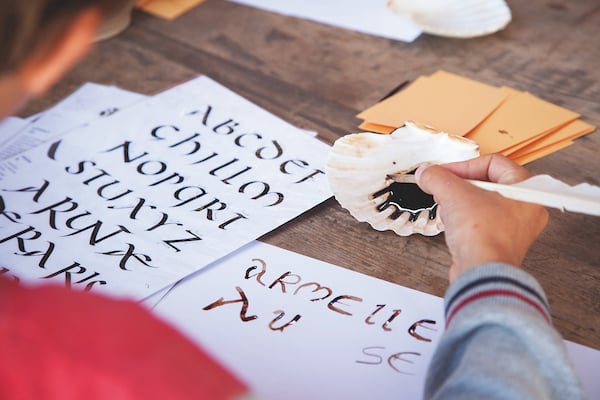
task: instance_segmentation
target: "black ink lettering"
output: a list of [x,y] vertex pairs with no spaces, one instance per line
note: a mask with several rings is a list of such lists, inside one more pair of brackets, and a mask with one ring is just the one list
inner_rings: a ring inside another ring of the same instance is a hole
[[132,190],[128,189],[125,190],[119,193],[114,194],[112,197],[107,197],[104,193],[105,189],[115,184],[117,184],[121,182],[117,180],[111,182],[101,186],[96,191],[99,196],[100,197],[104,199],[109,201],[113,201],[123,197],[133,192]]
[[[310,164],[306,161],[300,160],[288,160],[280,164],[280,172],[287,175],[293,174],[293,172],[290,172],[288,165],[290,164],[299,168],[304,169]],[[294,183],[296,184],[301,183],[309,179],[311,179],[315,176],[319,174],[324,174],[324,172],[318,169],[315,169],[309,174],[300,179]]]
[[[229,119],[224,122],[215,126],[213,129],[213,132],[224,135],[229,135],[234,132],[235,128],[240,124],[231,119]],[[222,131],[224,132],[219,132]]]
[[245,167],[244,169],[240,170],[226,178],[225,178],[220,181],[226,184],[230,184],[230,182],[229,181],[243,174],[252,169],[252,167]]
[[248,146],[244,146],[241,142],[241,139],[244,137],[251,136],[255,137],[260,140],[262,137],[260,134],[256,133],[248,133],[244,134],[241,134],[235,138],[234,143],[239,147],[240,147],[244,148]]
[[50,159],[55,160],[57,151],[62,141],[62,139],[51,144],[48,149],[47,153],[47,157]]
[[125,227],[121,225],[118,225],[118,229],[100,238],[98,235],[103,224],[103,221],[97,220],[96,222],[88,226],[82,228],[72,233],[65,235],[66,237],[73,236],[86,231],[92,229],[89,239],[88,243],[93,246],[109,238],[122,233],[130,233],[130,231]]
[[[65,287],[70,288],[74,285],[83,283],[91,279],[100,275],[97,271],[88,276],[83,278],[76,282],[72,282],[73,280],[73,275],[79,275],[83,274],[87,272],[87,268],[83,267],[78,262],[74,262],[73,264],[41,278],[42,279],[48,279],[56,277],[64,273]],[[83,290],[86,291],[90,291],[95,284],[101,285],[105,285],[108,283],[103,280],[94,280],[86,284]]]
[[173,248],[177,252],[181,251],[178,247],[174,246],[174,242],[175,243],[193,242],[202,240],[202,238],[189,230],[185,230],[190,236],[186,238],[178,239],[168,239],[163,240],[163,242]]
[[114,250],[106,252],[100,254],[112,256],[122,256],[119,262],[119,269],[130,271],[127,267],[129,262],[132,258],[136,260],[142,264],[147,267],[154,267],[148,263],[152,261],[151,257],[145,254],[135,252],[135,245],[128,243],[126,243],[128,247],[127,250]]
[[219,153],[213,152],[214,153],[200,160],[196,161],[190,164],[193,165],[194,165],[202,163],[215,157],[219,155],[217,154]]
[[72,274],[81,274],[85,273],[87,269],[77,262],[74,262],[73,264],[41,278],[42,279],[48,279],[64,274],[65,276],[65,285],[67,288],[71,288]]
[[297,184],[300,183],[301,183],[307,180],[311,179],[315,176],[319,175],[320,174],[324,174],[324,172],[318,169],[316,169],[311,173],[303,178],[293,183]]
[[[90,291],[93,287],[95,285],[106,285],[107,283],[106,281],[102,280],[94,280],[89,282],[88,282],[84,288],[84,291]],[[100,275],[98,272],[94,272],[93,274],[88,276],[74,283],[76,284],[80,284],[85,282]]]
[[24,255],[30,256],[43,255],[38,264],[38,267],[44,269],[46,268],[46,264],[48,261],[50,257],[54,252],[55,248],[55,244],[52,242],[48,242],[48,246],[46,250],[42,253],[42,251],[38,250],[29,252]]
[[[93,161],[86,160],[82,161],[81,161],[77,164],[77,168],[73,168],[70,166],[65,167],[65,171],[70,174],[75,175],[82,174],[85,170],[85,166],[88,164],[92,165],[90,166],[94,166],[97,164]],[[106,174],[104,171],[103,172]]]
[[257,184],[262,185],[263,189],[260,193],[250,199],[256,200],[264,196],[273,195],[277,198],[273,203],[267,205],[267,207],[274,206],[280,204],[284,199],[284,194],[277,192],[269,192],[270,187],[267,183],[259,181],[251,181],[253,182],[248,182],[240,186],[239,191],[241,193],[245,193],[246,189],[252,185]]
[[174,178],[175,178],[175,182],[171,183],[175,185],[182,183],[183,182],[185,178],[178,173],[176,172],[175,172],[165,178],[162,179],[148,185],[149,186],[156,186],[160,184],[168,181]]
[[20,189],[12,190],[4,189],[5,192],[33,192],[35,193],[32,199],[36,204],[39,200],[41,196],[49,186],[49,181],[45,180],[44,180],[41,186],[36,188],[31,186]]
[[100,173],[82,182],[84,184],[89,186],[89,182],[90,183],[97,179],[101,177],[108,176],[110,177],[110,174],[107,172],[101,169],[97,169],[101,172]]
[[221,229],[225,229],[225,227],[238,220],[245,219],[247,219],[247,217],[240,213],[235,212],[236,216],[231,218],[226,221],[222,223],[218,226]]
[[[203,115],[202,121],[202,125],[207,126],[208,117],[210,114],[212,110],[212,106],[208,105],[206,110]],[[195,115],[201,112],[199,110],[195,110],[185,114],[188,115]]]
[[131,142],[129,141],[125,141],[124,143],[117,146],[109,149],[104,152],[111,152],[121,148],[123,148],[123,160],[125,163],[129,163],[133,161],[137,160],[149,154],[146,152],[144,152],[133,157],[131,156],[130,149]]
[[[199,212],[205,210],[206,210],[206,216],[207,220],[213,221],[215,218],[213,214],[214,212],[223,210],[227,208],[227,205],[217,199],[213,199],[213,200],[209,202],[204,205],[193,210],[194,211]],[[218,206],[214,208],[211,206],[214,206],[216,205]]]
[[[10,240],[15,239],[17,240],[17,245],[18,249],[22,252],[26,252],[25,241],[33,241],[42,236],[41,232],[37,231],[33,226],[29,226],[29,227],[22,230],[21,231],[6,237],[0,239],[0,244],[4,243]],[[28,233],[32,231],[32,235],[29,237],[24,237],[24,235]]]
[[158,228],[158,227],[170,225],[183,226],[183,224],[178,222],[169,222],[168,219],[169,217],[167,213],[161,212],[161,218],[157,223],[150,227],[145,230],[148,231],[152,231]]
[[160,135],[159,136],[159,132],[166,128],[171,128],[173,131],[178,132],[181,130],[175,126],[171,125],[161,125],[151,130],[151,136],[159,140],[165,140],[166,138]]
[[265,151],[267,148],[267,146],[262,147],[256,150],[255,154],[257,158],[261,159],[272,160],[278,158],[283,154],[283,150],[282,148],[276,140],[271,141],[275,150],[275,154],[269,157],[265,155],[264,156]]
[[171,148],[175,148],[180,146],[184,144],[190,143],[192,147],[190,151],[183,153],[183,155],[188,156],[194,154],[201,149],[201,144],[199,141],[193,140],[201,135],[198,133],[194,133],[194,134],[180,141],[169,146]]
[[[208,193],[204,188],[197,186],[185,186],[175,191],[173,195],[177,200],[181,200],[181,202],[174,205],[171,207],[179,207],[199,198],[200,198]],[[181,195],[191,189],[192,190],[198,190],[200,194],[195,194],[189,198],[183,199]]]
[[21,219],[21,215],[15,212],[11,211],[6,211],[6,208],[4,200],[2,196],[0,196],[0,215],[4,216],[6,218],[13,223],[19,223],[18,219],[19,220]]
[[[161,161],[151,160],[147,160],[149,161],[144,161],[139,164],[136,169],[138,173],[146,176],[151,175],[157,175],[163,173],[167,168],[167,164]],[[144,167],[149,166],[148,169]],[[154,170],[151,168],[157,168]]]
[[[236,158],[233,158],[232,160],[225,163],[209,171],[209,174],[213,176],[217,176],[216,172],[230,165],[234,164],[240,160]],[[240,171],[239,171],[234,175],[236,176],[240,174],[245,172],[251,168],[247,166],[246,166],[244,170]],[[233,176],[229,177],[224,179],[231,179]]]
[[[74,210],[78,207],[78,204],[71,199],[70,197],[66,197],[65,199],[36,211],[31,212],[30,214],[39,214],[43,213],[47,211],[49,212],[49,226],[56,230],[58,229],[56,223],[56,217],[57,213],[67,213]],[[67,208],[64,210],[56,209],[63,205],[67,205]]]

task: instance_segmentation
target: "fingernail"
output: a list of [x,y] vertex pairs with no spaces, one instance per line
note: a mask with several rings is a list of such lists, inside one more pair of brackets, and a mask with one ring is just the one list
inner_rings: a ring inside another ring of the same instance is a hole
[[415,172],[415,178],[417,182],[419,182],[422,174],[429,166],[429,165],[424,164],[420,166],[419,166]]

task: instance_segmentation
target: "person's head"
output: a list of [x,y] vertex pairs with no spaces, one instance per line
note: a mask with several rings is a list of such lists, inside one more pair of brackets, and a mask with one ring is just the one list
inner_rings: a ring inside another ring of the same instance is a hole
[[0,120],[18,110],[28,99],[42,94],[85,54],[93,40],[103,14],[118,6],[124,0],[1,0],[0,5]]

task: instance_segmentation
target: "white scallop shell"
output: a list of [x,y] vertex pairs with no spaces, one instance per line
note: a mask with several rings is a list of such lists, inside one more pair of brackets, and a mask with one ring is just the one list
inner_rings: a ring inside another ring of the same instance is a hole
[[438,213],[434,219],[429,219],[429,212],[421,212],[415,221],[409,221],[410,212],[404,212],[395,219],[389,217],[399,208],[389,207],[380,212],[378,208],[390,197],[389,193],[375,197],[374,194],[388,187],[393,183],[386,175],[411,172],[422,164],[438,164],[475,158],[479,155],[478,145],[469,139],[435,131],[430,128],[408,122],[402,127],[397,129],[389,135],[366,132],[345,135],[337,140],[330,151],[326,167],[326,172],[331,190],[342,207],[346,208],[358,221],[367,222],[376,230],[392,230],[401,237],[417,233],[432,237],[444,230]]
[[511,13],[510,9],[504,0],[424,0],[420,1],[404,0],[388,0],[388,8],[397,13],[407,16],[413,21],[425,32],[441,36],[464,38],[480,36],[496,32],[504,28],[511,20]]

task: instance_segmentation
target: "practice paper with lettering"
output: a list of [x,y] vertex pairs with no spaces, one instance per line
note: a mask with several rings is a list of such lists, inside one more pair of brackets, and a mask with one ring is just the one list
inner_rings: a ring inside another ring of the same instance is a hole
[[9,141],[13,136],[17,132],[24,128],[28,124],[27,120],[14,116],[10,116],[0,121],[0,146]]
[[329,146],[253,104],[207,77],[200,77],[71,132],[57,141],[37,147],[0,165],[0,198],[3,211],[0,224],[0,250],[3,255],[3,267],[23,280],[52,281],[72,287],[141,299],[171,284],[297,216],[331,196],[323,172]]
[[154,308],[154,312],[171,323],[245,381],[260,398],[293,400],[318,399],[418,399],[421,395],[427,366],[444,327],[442,302],[440,298],[374,278],[259,242],[254,242],[206,269],[178,283]]
[[53,107],[34,118],[28,119],[30,123],[11,133],[0,149],[0,160],[6,160],[26,151],[56,138],[72,129],[92,121],[97,118],[108,117],[116,112],[145,98],[145,96],[113,86],[104,85],[88,82]]
[[[153,310],[211,354],[244,381],[263,400],[347,399],[421,399],[427,370],[434,350],[444,330],[443,299],[368,276],[259,242],[254,242],[177,284]],[[600,351],[565,341],[570,356],[590,399],[600,396],[600,386],[593,373],[600,360]]]

